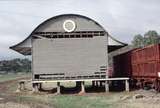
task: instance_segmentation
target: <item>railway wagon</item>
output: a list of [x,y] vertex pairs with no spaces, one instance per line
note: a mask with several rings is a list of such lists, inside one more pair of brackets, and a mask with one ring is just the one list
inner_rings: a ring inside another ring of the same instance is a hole
[[123,76],[127,76],[131,78],[131,83],[129,83],[133,86],[137,85],[141,87],[142,88],[147,87],[145,86],[154,88],[158,91],[160,91],[160,55],[160,44],[156,44],[158,45],[150,45],[143,48],[140,48],[132,50],[128,52],[114,57],[114,76],[116,77]]
[[87,17],[81,15],[69,14],[62,15],[56,16],[47,20],[41,24],[23,41],[11,47],[10,48],[24,55],[32,55],[32,81],[38,83],[50,81],[54,82],[69,81],[83,81],[89,79],[91,80],[98,79],[100,80],[108,78],[108,72],[107,74],[108,66],[108,53],[115,50],[125,46],[127,44],[121,43],[123,42],[118,41],[109,35],[107,31],[99,24],[95,21]]

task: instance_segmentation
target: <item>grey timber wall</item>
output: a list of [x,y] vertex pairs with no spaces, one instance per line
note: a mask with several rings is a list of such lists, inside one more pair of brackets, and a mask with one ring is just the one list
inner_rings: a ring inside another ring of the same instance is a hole
[[[33,71],[33,79],[36,80],[50,80],[81,79],[89,79],[102,78],[106,78],[107,61],[107,35],[103,28],[95,22],[94,21],[84,17],[78,16],[74,16],[71,15],[67,16],[63,16],[48,20],[48,21],[42,24],[32,33],[33,37],[37,35],[43,38],[33,38],[32,41],[32,49],[33,67],[32,65]],[[76,24],[76,29],[72,32],[70,34],[78,33],[80,35],[84,33],[90,32],[90,37],[85,37],[71,38],[73,37],[67,38],[60,38],[58,37],[54,38],[54,37],[58,32],[61,36],[61,32],[64,35],[69,34],[64,30],[63,25],[63,24],[67,19],[74,21]],[[92,32],[96,32],[100,34],[94,34],[92,36]],[[101,34],[98,32],[102,32],[105,34]]]
[[88,38],[73,38],[53,39],[54,40],[46,39],[37,39],[33,41],[33,70],[34,74],[39,74],[44,77],[43,78],[47,77],[48,78],[52,76],[53,79],[67,79],[67,78],[71,79],[80,78],[105,78],[106,72],[106,70],[101,69],[105,66],[106,67],[107,60],[106,59],[107,54],[106,49],[106,37],[96,36],[98,37]]

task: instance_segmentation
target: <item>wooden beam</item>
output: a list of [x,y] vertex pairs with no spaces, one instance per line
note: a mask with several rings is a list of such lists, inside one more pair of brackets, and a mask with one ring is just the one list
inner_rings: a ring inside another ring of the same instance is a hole
[[55,82],[69,82],[82,81],[113,81],[118,80],[116,81],[121,80],[128,80],[130,79],[125,77],[123,78],[113,78],[99,79],[85,79],[71,80],[41,80],[37,81],[39,80],[35,81],[33,79],[32,83],[40,83],[43,82],[41,83]]
[[129,81],[127,80],[125,80],[125,89],[128,93],[129,89]]

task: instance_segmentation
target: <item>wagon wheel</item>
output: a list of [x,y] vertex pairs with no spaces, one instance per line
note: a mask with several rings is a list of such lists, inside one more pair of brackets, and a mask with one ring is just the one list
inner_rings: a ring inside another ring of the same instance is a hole
[[137,79],[131,79],[130,82],[132,88],[137,88],[137,81],[138,83]]
[[155,79],[154,82],[154,88],[157,92],[157,79]]
[[157,91],[160,92],[160,80],[157,80]]
[[139,82],[140,89],[144,89],[144,82],[145,84],[144,79],[141,79],[137,82]]
[[158,93],[160,90],[160,82],[157,78],[154,82],[154,88]]
[[141,81],[139,80],[137,80],[136,86],[139,90],[141,87]]

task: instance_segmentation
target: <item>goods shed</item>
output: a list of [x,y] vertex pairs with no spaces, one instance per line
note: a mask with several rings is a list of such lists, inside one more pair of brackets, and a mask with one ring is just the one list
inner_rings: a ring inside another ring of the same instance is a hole
[[108,66],[108,53],[109,53],[122,47],[126,46],[126,44],[119,41],[110,36],[106,30],[99,24],[95,21],[87,17],[81,15],[69,14],[66,14],[57,16],[51,18],[42,23],[36,28],[33,31],[26,39],[16,45],[9,47],[12,49],[26,56],[28,55],[32,55],[32,81],[37,83],[49,81],[57,82],[66,81],[79,81],[92,80],[90,81],[97,80],[104,80],[108,78],[107,72]]

